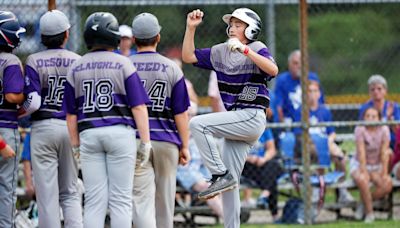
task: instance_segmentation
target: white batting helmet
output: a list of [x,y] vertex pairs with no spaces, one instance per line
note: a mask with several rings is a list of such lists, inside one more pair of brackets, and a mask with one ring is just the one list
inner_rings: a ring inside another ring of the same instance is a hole
[[229,24],[231,17],[234,17],[248,24],[248,26],[245,30],[245,37],[250,40],[256,40],[258,35],[261,31],[261,20],[259,16],[253,11],[247,8],[239,8],[235,10],[234,10],[232,14],[225,14],[222,18],[223,21],[228,24],[226,31],[229,36],[229,28],[230,28]]

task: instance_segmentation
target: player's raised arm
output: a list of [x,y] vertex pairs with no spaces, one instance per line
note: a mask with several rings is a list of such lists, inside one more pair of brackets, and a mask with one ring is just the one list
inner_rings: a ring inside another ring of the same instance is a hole
[[182,51],[182,60],[186,63],[195,63],[198,61],[196,56],[194,52],[195,50],[194,37],[196,28],[202,21],[204,14],[201,10],[197,9],[198,10],[194,10],[187,15],[187,22],[186,29],[183,42]]

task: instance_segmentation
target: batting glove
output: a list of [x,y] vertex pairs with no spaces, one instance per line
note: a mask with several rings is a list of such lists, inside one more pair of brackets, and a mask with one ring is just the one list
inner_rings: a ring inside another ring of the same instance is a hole
[[80,156],[80,150],[79,146],[74,146],[72,147],[73,155],[75,158],[76,159],[78,160]]
[[150,152],[152,148],[151,144],[150,142],[144,143],[145,142],[140,142],[139,149],[138,147],[137,154],[137,160],[138,160],[141,167],[143,167],[149,160],[150,156]]
[[238,51],[242,53],[244,52],[247,46],[241,43],[238,38],[230,38],[227,43],[228,44],[228,48],[233,52],[234,51]]

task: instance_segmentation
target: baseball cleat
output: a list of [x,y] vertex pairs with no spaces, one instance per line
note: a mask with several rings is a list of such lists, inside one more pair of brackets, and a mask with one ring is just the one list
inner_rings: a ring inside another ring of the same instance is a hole
[[222,176],[214,176],[211,180],[212,184],[205,191],[201,192],[198,194],[198,198],[202,200],[207,200],[212,198],[222,193],[233,189],[237,187],[237,182],[232,175],[229,172]]

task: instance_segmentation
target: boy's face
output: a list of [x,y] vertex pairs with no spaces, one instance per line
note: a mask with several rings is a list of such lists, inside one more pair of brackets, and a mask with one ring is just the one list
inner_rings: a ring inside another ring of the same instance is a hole
[[320,91],[319,86],[318,84],[314,82],[310,82],[309,86],[308,87],[308,100],[310,104],[317,104],[319,100],[321,95]]
[[236,18],[232,17],[230,20],[229,27],[229,38],[236,38],[240,41],[245,44],[249,42],[245,36],[245,29],[246,29],[248,25],[242,21]]

